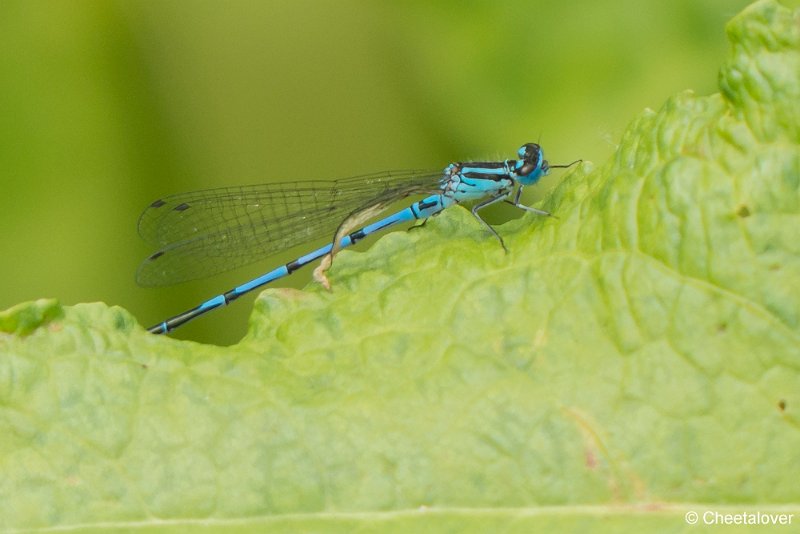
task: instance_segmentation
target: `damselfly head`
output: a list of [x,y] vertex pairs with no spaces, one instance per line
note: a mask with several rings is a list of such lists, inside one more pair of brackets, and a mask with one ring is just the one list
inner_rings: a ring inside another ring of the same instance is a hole
[[541,149],[540,145],[533,143],[526,143],[520,147],[518,151],[518,155],[521,160],[534,162],[540,157]]
[[518,151],[519,160],[517,164],[517,180],[523,185],[531,185],[548,173],[549,167],[547,161],[543,159],[543,152],[539,144],[533,143],[527,143],[521,147]]

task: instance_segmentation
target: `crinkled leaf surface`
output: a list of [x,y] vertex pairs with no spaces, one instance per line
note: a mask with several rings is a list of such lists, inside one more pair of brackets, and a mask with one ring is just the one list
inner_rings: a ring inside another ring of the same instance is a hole
[[18,306],[0,315],[0,529],[135,530],[173,532],[197,529],[236,531],[514,532],[694,530],[683,520],[686,511],[786,511],[800,522],[800,207],[800,13],[763,0],[735,18],[728,28],[733,51],[720,73],[720,93],[702,98],[686,92],[633,122],[612,159],[594,171],[587,164],[570,174],[544,205],[560,218],[525,217],[501,228],[511,252],[506,255],[464,210],[452,209],[418,231],[387,234],[366,253],[342,253],[331,272],[334,292],[269,290],[258,299],[248,335],[239,345],[223,349],[146,334],[126,311],[96,303],[67,307],[45,300]]

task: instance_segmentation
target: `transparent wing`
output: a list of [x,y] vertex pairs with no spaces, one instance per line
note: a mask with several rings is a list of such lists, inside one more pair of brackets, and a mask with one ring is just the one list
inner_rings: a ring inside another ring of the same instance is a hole
[[407,196],[438,191],[443,171],[415,170],[379,173],[332,181],[293,182],[213,189],[172,195],[153,202],[140,216],[138,227],[142,239],[160,248],[138,267],[137,282],[144,286],[163,286],[204,277],[234,269],[260,260],[288,248],[327,237],[331,238],[342,221],[354,213],[378,204],[384,205]]

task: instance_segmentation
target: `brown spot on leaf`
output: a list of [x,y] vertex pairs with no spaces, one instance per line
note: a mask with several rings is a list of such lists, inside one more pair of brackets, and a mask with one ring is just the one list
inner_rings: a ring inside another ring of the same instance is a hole
[[597,466],[597,458],[592,450],[586,449],[585,452],[585,460],[586,466],[590,469],[595,469]]

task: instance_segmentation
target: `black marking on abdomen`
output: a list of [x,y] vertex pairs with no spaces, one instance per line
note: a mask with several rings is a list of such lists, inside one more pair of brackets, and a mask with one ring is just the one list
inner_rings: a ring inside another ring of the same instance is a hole
[[151,204],[150,207],[154,208],[158,208],[166,204],[166,203],[164,200],[160,199],[158,199]]
[[[418,204],[420,210],[424,210],[435,206],[438,202],[437,200],[430,200],[426,203],[424,199],[418,202]],[[419,218],[419,216],[416,217]]]
[[352,244],[353,243],[354,244],[359,241],[365,238],[366,236],[364,233],[363,229],[362,229],[349,234],[349,236]]
[[185,210],[189,208],[191,206],[190,205],[186,203],[182,203],[178,205],[172,210],[180,212]]
[[164,254],[164,251],[159,251],[155,253],[148,257],[148,261],[152,261],[155,260],[160,257]]
[[305,265],[298,262],[298,260],[294,260],[284,265],[286,268],[288,273],[290,274],[297,270]]

